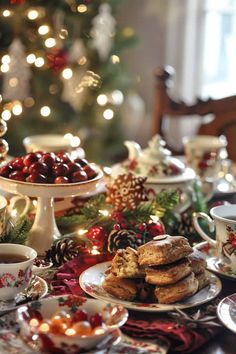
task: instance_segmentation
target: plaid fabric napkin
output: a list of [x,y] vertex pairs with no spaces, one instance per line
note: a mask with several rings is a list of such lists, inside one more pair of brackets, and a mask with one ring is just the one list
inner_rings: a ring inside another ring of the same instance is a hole
[[[196,324],[192,326],[187,322],[184,324],[180,324],[176,318],[166,314],[151,314],[136,312],[130,312],[129,319],[122,328],[122,332],[136,339],[147,340],[156,340],[160,341],[170,348],[171,351],[183,354],[190,353],[200,347],[211,338],[218,333],[220,327],[215,327],[210,325],[200,326]],[[71,293],[84,296],[85,294],[81,288],[78,280],[81,273],[86,269],[98,263],[111,260],[112,256],[105,253],[97,255],[84,255],[77,257],[60,267],[51,283],[53,295],[58,295]],[[151,353],[151,351],[147,351],[147,353]]]

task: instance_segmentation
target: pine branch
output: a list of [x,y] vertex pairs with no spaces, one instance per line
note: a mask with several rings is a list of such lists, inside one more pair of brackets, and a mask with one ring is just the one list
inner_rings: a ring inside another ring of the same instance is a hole
[[85,224],[88,220],[85,215],[78,214],[74,214],[69,216],[64,216],[58,217],[56,218],[56,222],[58,227],[66,228]]
[[11,243],[24,244],[26,240],[27,236],[28,233],[32,225],[32,222],[27,218],[23,217],[18,220],[15,224],[11,221],[9,221],[9,226],[8,231],[4,236],[0,238],[0,243]]
[[99,212],[99,210],[104,209],[105,203],[106,198],[104,194],[101,194],[97,196],[90,199],[84,206],[81,210],[81,212],[85,217],[90,218],[95,218],[98,216]]
[[164,209],[164,210],[168,210],[172,209],[179,203],[180,199],[180,192],[177,190],[164,190],[159,193],[156,196],[153,202],[156,206],[158,210],[158,207]]

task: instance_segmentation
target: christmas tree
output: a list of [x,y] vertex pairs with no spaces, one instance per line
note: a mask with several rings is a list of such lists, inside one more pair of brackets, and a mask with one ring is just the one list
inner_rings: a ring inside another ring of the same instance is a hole
[[79,135],[87,157],[97,162],[108,162],[114,160],[122,150],[122,133],[119,121],[119,112],[124,101],[125,93],[132,83],[124,67],[120,56],[123,49],[135,43],[136,39],[133,29],[129,27],[119,28],[114,16],[121,1],[107,0],[2,0],[0,4],[0,47],[1,99],[1,118],[8,123],[8,132],[4,137],[8,141],[11,155],[21,155],[24,151],[22,144],[23,138],[30,135],[54,133]]

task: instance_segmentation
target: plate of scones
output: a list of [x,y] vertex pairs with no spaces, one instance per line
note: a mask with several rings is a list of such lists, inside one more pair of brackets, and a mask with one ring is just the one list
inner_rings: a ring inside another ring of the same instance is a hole
[[206,270],[207,265],[203,254],[197,250],[193,250],[184,236],[178,236],[161,235],[135,249],[128,247],[117,251],[111,262],[105,262],[97,264],[89,268],[82,273],[79,280],[81,288],[90,296],[112,303],[120,304],[129,309],[141,311],[158,312],[171,311],[171,310],[188,308],[200,305],[209,301],[216,297],[221,290],[221,282],[216,275]]

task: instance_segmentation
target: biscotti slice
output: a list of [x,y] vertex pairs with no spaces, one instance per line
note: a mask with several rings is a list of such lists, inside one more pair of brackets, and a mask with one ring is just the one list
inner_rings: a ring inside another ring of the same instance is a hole
[[137,291],[137,287],[134,280],[130,279],[119,278],[115,276],[111,273],[105,279],[102,284],[102,288],[108,293],[117,298],[123,300],[131,301],[136,297]]
[[204,272],[207,266],[207,261],[206,263],[205,257],[203,253],[197,250],[194,250],[188,257],[189,261],[190,259],[192,271],[196,274],[198,274]]
[[158,286],[156,287],[154,292],[155,296],[159,303],[164,304],[169,304],[177,302],[183,300],[192,295],[196,293],[198,289],[198,281],[195,277],[193,271],[190,275],[176,283],[171,285],[163,286],[162,287]]
[[190,261],[189,261],[186,257],[173,263],[167,265],[163,265],[146,267],[145,269],[146,275],[145,279],[147,283],[158,285],[162,286],[165,285],[173,284],[184,278],[192,272],[191,265]]
[[144,278],[145,274],[144,269],[141,268],[138,263],[138,258],[137,251],[130,247],[125,248],[127,249],[119,249],[116,254],[112,261],[111,266],[111,272],[116,276],[120,278]]
[[139,265],[143,266],[152,265],[162,265],[172,263],[192,253],[192,249],[188,242],[186,238],[182,236],[171,236],[167,235],[165,238],[158,240],[153,240],[143,245],[138,248],[138,261]]

